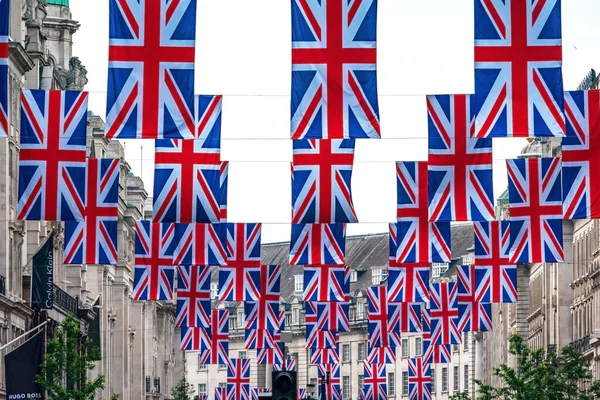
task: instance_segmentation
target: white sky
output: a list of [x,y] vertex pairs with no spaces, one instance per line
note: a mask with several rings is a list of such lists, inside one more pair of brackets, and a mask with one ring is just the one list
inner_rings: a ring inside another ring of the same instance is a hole
[[[289,240],[291,209],[290,163],[292,155],[292,145],[289,139],[289,101],[291,69],[291,35],[290,0],[198,0],[196,60],[196,94],[224,94],[222,160],[231,160],[229,175],[229,220],[233,222],[263,222],[263,243]],[[473,93],[473,0],[379,0],[378,35],[378,81],[382,140],[357,140],[352,187],[354,201],[360,224],[349,224],[348,234],[379,233],[387,230],[387,223],[395,220],[395,161],[427,160],[426,94]],[[81,27],[74,37],[74,55],[80,57],[88,72],[91,111],[105,117],[108,44],[108,1],[70,0],[74,20],[80,21]],[[598,28],[599,0],[564,0],[563,5],[563,24],[564,82],[565,90],[573,90],[592,67],[600,70],[600,32]],[[153,141],[127,140],[126,157],[136,174],[141,174],[149,193],[153,186]],[[505,159],[515,157],[526,143],[523,139],[494,139],[494,197],[507,187]]]

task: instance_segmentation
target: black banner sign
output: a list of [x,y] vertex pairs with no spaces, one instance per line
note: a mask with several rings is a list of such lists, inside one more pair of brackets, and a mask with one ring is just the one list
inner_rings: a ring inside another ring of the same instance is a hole
[[6,398],[10,400],[21,399],[42,399],[42,389],[35,381],[37,376],[41,371],[40,366],[42,362],[44,342],[43,330],[22,345],[8,354],[4,358],[5,364]]
[[54,246],[54,238],[52,232],[50,236],[33,257],[32,264],[32,303],[31,305],[33,309],[53,309],[53,274],[54,264],[53,260],[54,254],[53,250]]

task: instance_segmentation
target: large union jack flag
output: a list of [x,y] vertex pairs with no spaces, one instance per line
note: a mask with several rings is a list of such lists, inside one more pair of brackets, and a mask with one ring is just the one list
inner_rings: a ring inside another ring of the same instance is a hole
[[107,264],[116,265],[118,258],[117,242],[118,218],[118,185],[120,170],[120,161],[116,159],[87,159],[85,222],[65,221],[65,239],[64,264]]
[[350,269],[348,266],[326,265],[309,265],[304,267],[304,286],[303,301],[316,301],[320,302],[333,301],[337,301],[341,302],[348,301],[349,295],[349,281]]
[[363,362],[364,374],[364,390],[366,399],[371,400],[387,400],[387,383],[386,364],[372,364],[365,361]]
[[246,300],[246,296],[252,297],[253,291],[246,288],[251,283],[250,272],[260,272],[261,223],[228,223],[226,241],[227,265],[223,266],[219,269],[219,275],[220,299],[226,301],[242,301]]
[[293,224],[292,228],[290,248],[290,265],[320,264],[341,265],[345,265],[345,250],[346,224]]
[[174,237],[174,225],[165,223],[153,223],[149,221],[137,221],[136,226],[135,263],[133,295],[135,300],[173,300],[173,291],[174,269],[172,262],[175,242]]
[[430,371],[431,365],[427,363],[420,357],[416,358],[410,358],[408,361],[408,368],[409,400],[431,400],[431,373]]
[[396,364],[396,359],[395,348],[389,347],[379,347],[377,348],[370,348],[367,357],[366,361],[371,364]]
[[339,353],[339,349],[312,349],[311,354],[310,363],[320,365],[339,364],[340,362]]
[[330,331],[320,330],[316,323],[306,321],[306,342],[305,347],[308,349],[333,349],[337,348],[338,344],[336,338],[338,332]]
[[427,262],[423,264],[409,264],[389,265],[388,270],[387,297],[390,302],[403,302],[412,303],[429,302],[429,288],[430,266]]
[[563,114],[562,49],[561,18],[561,0],[538,1],[514,0],[495,2],[484,0],[475,0],[475,94],[476,114],[475,137],[516,137],[563,136],[565,132],[565,122]]
[[562,217],[562,199],[561,162],[560,158],[531,158],[523,159],[507,160],[507,165],[509,181],[510,227],[511,244],[510,261],[516,263],[560,262],[564,261]]
[[229,364],[229,337],[228,333],[229,321],[229,310],[212,310],[210,328],[207,329],[210,340],[210,344],[209,349],[200,353],[200,364]]
[[583,219],[600,218],[600,201],[596,193],[600,192],[600,91],[596,90],[565,92],[565,110],[567,125],[567,136],[562,139],[562,158],[563,192],[564,199],[563,208],[563,215],[565,219]]
[[351,3],[339,0],[328,0],[320,2],[308,2],[304,0],[292,0],[292,62],[291,139],[311,138],[319,139],[364,138],[376,138],[380,137],[376,66],[376,42],[377,0],[362,0]]
[[397,162],[396,166],[397,186],[397,223],[390,225],[390,259],[397,263],[414,263],[449,262],[451,258],[450,236],[450,222],[429,222],[428,199],[428,162]]
[[413,303],[403,302],[395,303],[390,301],[388,304],[389,324],[388,329],[393,332],[403,333],[408,332],[422,332],[423,328],[421,318],[421,303]]
[[210,349],[210,336],[206,329],[201,327],[182,327],[181,330],[180,351],[198,351],[202,352],[206,351]]
[[323,385],[325,388],[325,398],[328,400],[342,400],[342,394],[340,378],[340,364],[319,364],[318,367],[319,398],[322,398],[321,390]]
[[358,222],[354,209],[351,191],[351,182],[355,143],[355,139],[343,139],[321,140],[308,139],[293,141],[292,185],[292,223],[331,223]]
[[279,294],[276,295],[277,300],[271,300],[268,298],[262,297],[257,301],[246,301],[244,304],[246,319],[245,329],[251,329],[268,330],[272,332],[276,332],[280,330],[281,322],[281,313],[279,307]]
[[219,153],[214,153],[212,147],[205,149],[209,142],[201,139],[192,140],[176,139],[161,139],[155,141],[155,167],[153,209],[153,220],[157,222],[206,223],[217,223],[220,219],[221,178]]
[[178,266],[177,308],[177,316],[175,322],[176,327],[201,327],[208,328],[210,325],[211,312],[210,314],[211,304],[210,288],[212,268],[209,266],[202,266],[195,265],[191,266]]
[[255,329],[251,330],[245,330],[245,349],[278,349],[280,342],[280,332],[273,332],[269,330],[261,329]]
[[460,332],[469,332],[474,331],[478,332],[491,331],[492,327],[491,303],[486,303],[482,300],[488,290],[486,282],[479,279],[477,268],[475,265],[465,265],[461,266],[457,266],[458,286],[458,294],[457,296],[459,319],[457,326]]
[[472,119],[470,109],[471,101],[469,95],[439,95],[427,97],[429,144],[428,184],[429,206],[429,221],[485,221],[494,219],[492,169],[492,139],[477,139],[472,136]]
[[[450,344],[437,345],[432,343],[437,339],[432,339],[431,328],[431,324],[428,310],[424,308],[422,310],[423,327],[422,348],[422,357],[425,363],[438,364],[450,363],[452,357]],[[438,330],[437,334],[439,334]]]
[[392,332],[390,323],[389,310],[386,287],[385,286],[367,287],[367,293],[369,302],[368,309],[368,321],[369,343],[369,347],[400,347],[400,332]]
[[350,331],[350,324],[348,316],[349,312],[349,304],[344,302],[330,301],[332,302],[313,302],[309,301],[305,302],[306,310],[306,322],[316,324],[316,328],[320,330],[339,332],[341,331],[348,332]]
[[157,0],[109,0],[109,62],[106,123],[106,138],[141,138],[146,139],[169,138],[194,138],[196,131],[194,112],[194,83],[196,0],[182,0],[166,2]]
[[511,303],[516,302],[518,297],[517,288],[517,266],[509,261],[510,245],[510,221],[493,221],[491,222],[476,222],[474,225],[475,240],[474,263],[476,266],[476,275],[480,285],[485,285],[486,288],[485,293],[482,297],[482,302],[503,303]]
[[246,282],[246,296],[247,300],[261,301],[266,301],[279,303],[280,289],[280,281],[282,268],[281,265],[260,265],[260,269],[251,269],[247,274],[248,279]]
[[0,0],[0,138],[8,137],[9,132],[8,123],[8,50],[8,40],[10,5],[10,0]]
[[459,315],[457,300],[458,288],[457,284],[453,282],[437,282],[430,284],[430,288],[431,304],[429,312],[431,327],[431,335],[432,343],[437,345],[442,344],[460,344],[462,339],[458,329]]
[[273,348],[257,349],[257,364],[269,364],[273,365],[273,370],[277,370],[275,365],[281,365],[284,361],[284,344],[280,342]]
[[176,246],[173,259],[173,265],[206,265],[217,266],[226,264],[226,253],[224,244],[225,240],[226,224],[213,224],[195,223],[193,224],[175,224]]
[[18,220],[75,221],[84,221],[85,205],[87,104],[88,94],[84,92],[29,90],[23,90],[21,94],[21,120],[19,165]]
[[250,359],[231,359],[228,365],[227,380],[227,389],[228,395],[227,400],[250,400]]

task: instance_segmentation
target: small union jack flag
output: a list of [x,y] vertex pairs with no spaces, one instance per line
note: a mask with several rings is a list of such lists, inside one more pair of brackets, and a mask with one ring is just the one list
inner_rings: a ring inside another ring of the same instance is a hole
[[220,154],[221,138],[221,124],[222,102],[222,95],[195,95],[195,105],[194,110],[196,130],[194,135],[194,139],[199,139],[206,142],[202,147],[207,150],[212,149],[215,153]]
[[227,380],[227,389],[228,395],[227,400],[250,400],[250,359],[231,359],[228,365]]
[[246,297],[248,300],[261,301],[269,301],[279,303],[280,287],[280,280],[282,268],[281,265],[260,265],[260,269],[253,269],[248,272],[249,281],[246,282]]
[[517,137],[564,136],[565,126],[563,110],[562,49],[561,18],[561,0],[535,2],[519,0],[495,2],[475,0],[475,103],[478,107],[473,111],[477,116],[475,127],[475,137]]
[[208,266],[195,266],[178,266],[177,308],[177,316],[175,322],[175,326],[180,327],[200,327],[209,328],[211,316],[211,303],[210,288],[212,267]]
[[339,349],[312,349],[311,354],[310,363],[320,365],[339,364],[340,362],[339,353]]
[[564,260],[562,219],[562,201],[561,162],[560,158],[531,158],[523,159],[507,160],[507,165],[509,181],[510,227],[511,244],[510,261],[516,263],[560,262]]
[[351,190],[351,182],[355,143],[354,139],[338,140],[340,139],[322,140],[307,139],[293,141],[292,185],[292,202],[293,206],[292,219],[292,224],[307,223],[333,223],[358,222],[353,206]]
[[429,311],[423,307],[422,312],[423,326],[422,349],[422,357],[424,362],[434,364],[442,364],[451,362],[451,344],[446,344],[438,345],[432,344],[436,339],[432,340],[431,331],[431,324],[429,316]]
[[297,392],[297,399],[299,400],[303,400],[307,399],[307,389],[298,389]]
[[21,95],[21,117],[18,196],[18,220],[84,221],[85,207],[87,105],[88,93],[79,92],[32,90],[22,90]]
[[459,314],[457,301],[458,287],[456,283],[452,282],[436,282],[430,284],[431,303],[429,313],[431,325],[431,333],[432,343],[437,344],[460,344],[462,339],[457,325],[459,320]]
[[153,207],[153,221],[158,222],[203,223],[217,223],[220,219],[221,178],[219,153],[215,153],[212,147],[204,148],[210,143],[201,139],[192,140],[174,139],[161,139],[155,141],[155,169]]
[[194,83],[196,0],[185,0],[166,2],[159,2],[155,0],[121,0],[109,2],[109,62],[106,123],[106,138],[133,138],[146,139],[169,138],[193,138],[196,133],[194,114]]
[[565,92],[565,110],[567,125],[567,136],[562,139],[562,157],[563,191],[564,200],[563,205],[563,215],[565,219],[583,219],[600,218],[600,202],[595,194],[600,190],[600,181],[598,176],[600,169],[600,91],[596,90]]
[[257,364],[273,364],[273,370],[276,370],[274,365],[279,365],[284,362],[284,343],[279,343],[273,348],[257,349]]
[[8,41],[10,6],[10,0],[0,0],[0,138],[8,137],[9,133],[8,120],[8,94],[9,90],[8,83]]
[[290,250],[290,265],[326,264],[333,265],[345,265],[345,250],[346,224],[293,224],[292,228]]
[[181,327],[181,332],[180,351],[200,351],[202,352],[210,350],[210,336],[206,329],[202,327]]
[[247,286],[250,282],[249,272],[260,272],[261,223],[227,223],[227,242],[226,246],[227,256],[227,266],[222,266],[219,270],[219,275],[220,299],[224,301],[244,301],[248,293]]
[[395,348],[389,347],[378,347],[374,348],[370,348],[366,361],[371,364],[396,364],[396,359]]
[[321,399],[322,393],[321,395],[322,386],[325,386],[325,398],[329,400],[342,400],[342,394],[340,382],[340,364],[319,364],[318,367],[318,374],[319,380],[318,384],[319,390],[319,395]]
[[450,236],[450,222],[429,222],[428,195],[428,162],[396,162],[397,188],[397,223],[390,226],[390,257],[397,263],[414,263],[449,262],[451,258]]
[[373,364],[363,361],[364,375],[364,390],[366,399],[373,400],[387,400],[387,383],[386,364]]
[[214,399],[217,400],[227,400],[227,388],[225,387],[215,387],[214,390]]
[[305,302],[306,310],[306,322],[309,323],[315,324],[316,329],[321,330],[337,332],[350,332],[350,324],[348,316],[349,312],[349,304],[347,303],[334,301],[330,302],[309,302]]
[[488,290],[487,289],[486,281],[483,281],[478,278],[477,268],[475,265],[457,266],[458,286],[458,294],[457,296],[459,319],[457,326],[460,332],[469,332],[474,331],[478,332],[491,331],[492,327],[491,303],[484,303],[482,299]]
[[403,302],[397,303],[389,302],[388,306],[389,322],[388,329],[393,332],[403,333],[408,332],[422,332],[423,329],[421,319],[421,303],[411,303]]
[[403,302],[412,303],[429,302],[429,289],[430,267],[428,263],[423,264],[409,264],[389,265],[388,270],[387,297],[390,302]]
[[274,364],[273,366],[273,370],[276,371],[284,371],[282,370],[295,372],[297,368],[295,359],[287,359],[284,364]]
[[292,64],[291,139],[311,138],[318,139],[363,138],[380,138],[379,110],[377,98],[376,45],[377,0],[363,0],[352,3],[342,1],[308,2],[301,0],[292,0]]
[[173,300],[173,292],[174,268],[172,264],[175,243],[174,236],[174,225],[166,223],[153,223],[149,221],[137,221],[136,226],[135,259],[135,266],[133,294],[135,300]]
[[281,315],[279,307],[279,295],[277,295],[277,300],[262,299],[258,301],[246,301],[244,305],[246,320],[245,329],[250,329],[267,330],[271,332],[278,332],[280,329],[281,321],[280,319]]
[[245,349],[277,349],[280,343],[280,334],[277,330],[275,333],[269,330],[263,329],[255,329],[251,330],[245,330]]
[[492,174],[492,139],[478,139],[473,137],[472,124],[472,114],[470,110],[471,98],[467,95],[439,95],[435,96],[427,96],[429,135],[429,148],[428,169],[429,221],[486,221],[495,219]]
[[259,395],[265,393],[271,393],[271,389],[267,388],[251,388],[251,399],[254,400],[260,400],[260,399]]
[[431,379],[430,364],[423,361],[423,359],[419,357],[420,358],[410,358],[408,361],[408,367],[409,373],[408,377],[409,391],[409,400],[431,400]]
[[386,286],[368,287],[367,292],[369,302],[368,317],[369,347],[396,347],[400,346],[400,334],[397,332],[392,332],[390,328],[389,310],[386,290]]
[[65,221],[65,239],[64,264],[107,264],[116,265],[118,258],[117,242],[118,208],[118,181],[120,170],[120,161],[116,159],[87,159],[87,166],[85,222]]
[[219,200],[220,208],[220,222],[224,223],[227,222],[227,209],[228,197],[227,199],[228,193],[228,171],[229,161],[222,161],[220,165],[220,202]]
[[229,349],[229,337],[228,333],[229,321],[229,310],[212,310],[211,321],[210,328],[206,330],[209,331],[210,343],[209,349],[200,353],[200,364],[229,364],[229,357],[228,353]]
[[225,240],[226,224],[211,224],[195,223],[193,224],[175,224],[176,247],[173,260],[173,265],[202,265],[221,266],[226,265],[226,253],[224,244]]
[[349,282],[350,268],[346,266],[328,265],[310,265],[304,267],[304,288],[303,301],[317,301],[321,302],[330,301],[336,301],[343,302],[348,300],[349,294]]
[[330,331],[320,330],[315,323],[311,323],[307,321],[306,324],[306,348],[315,349],[336,349],[338,344],[336,338],[338,332]]
[[476,275],[478,281],[487,286],[486,293],[482,297],[482,302],[503,303],[511,303],[516,302],[518,297],[517,288],[517,272],[516,265],[509,261],[510,245],[510,221],[493,221],[491,222],[475,222],[474,227],[475,240],[474,263],[476,266]]

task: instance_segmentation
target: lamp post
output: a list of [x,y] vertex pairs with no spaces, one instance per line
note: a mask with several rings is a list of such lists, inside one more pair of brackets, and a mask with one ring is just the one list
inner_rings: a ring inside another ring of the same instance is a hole
[[325,376],[324,379],[321,380],[321,391],[320,400],[328,400],[326,397],[326,389],[328,384],[329,386],[330,378],[330,373],[331,372],[327,371]]

